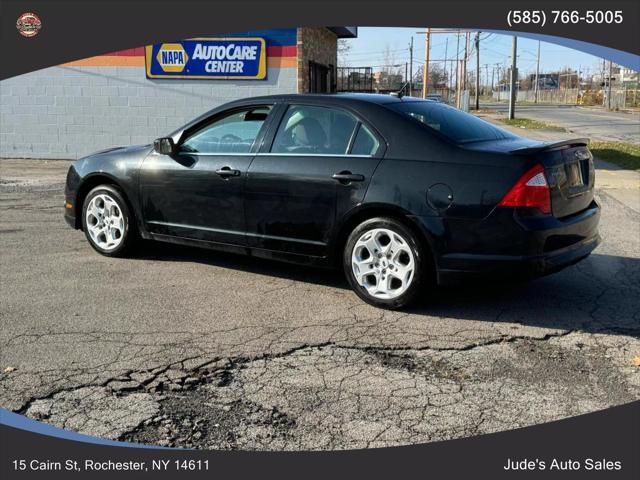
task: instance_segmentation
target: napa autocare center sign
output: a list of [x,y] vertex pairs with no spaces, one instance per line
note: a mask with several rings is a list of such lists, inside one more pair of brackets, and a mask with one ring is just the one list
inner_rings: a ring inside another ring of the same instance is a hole
[[266,78],[266,53],[265,40],[261,38],[196,38],[173,43],[165,43],[147,46],[145,51],[146,73],[149,79],[168,79],[172,78],[185,79],[220,79],[224,80],[235,79],[261,80]]

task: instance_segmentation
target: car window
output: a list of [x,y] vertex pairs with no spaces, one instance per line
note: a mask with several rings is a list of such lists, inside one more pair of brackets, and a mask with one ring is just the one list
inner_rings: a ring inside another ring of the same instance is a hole
[[275,137],[271,151],[273,153],[326,154],[346,154],[351,136],[357,124],[357,120],[350,114],[341,110],[331,108],[299,105],[300,106],[290,106],[281,122]]
[[362,124],[359,129],[354,142],[351,152],[354,155],[373,155],[377,152],[379,145],[379,141],[366,126]]
[[514,138],[514,135],[475,116],[441,103],[430,101],[415,101],[411,102],[400,102],[392,104],[389,108],[413,117],[430,128],[437,131],[454,142],[460,144],[482,141],[495,140]]
[[181,146],[181,150],[192,153],[249,153],[254,142],[261,128],[269,113],[271,107],[260,107],[233,113],[217,120],[201,129],[188,138]]

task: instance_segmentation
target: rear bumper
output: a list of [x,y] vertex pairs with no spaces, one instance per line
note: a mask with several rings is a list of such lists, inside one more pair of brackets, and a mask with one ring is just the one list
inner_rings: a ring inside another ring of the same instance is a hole
[[457,283],[474,278],[491,278],[498,279],[521,278],[534,278],[556,272],[576,263],[588,256],[602,242],[598,230],[600,214],[600,208],[594,201],[589,208],[570,218],[558,219],[552,217],[524,218],[514,217],[518,225],[519,235],[513,245],[519,245],[522,250],[518,252],[509,251],[496,254],[484,251],[478,252],[446,253],[438,257],[438,283],[444,285]]
[[492,255],[470,255],[458,254],[447,256],[446,262],[448,268],[438,268],[438,283],[443,286],[481,278],[507,279],[512,278],[534,278],[550,274],[559,271],[584,259],[601,243],[600,235],[596,235],[595,237],[556,251],[536,256],[524,256],[520,257]]

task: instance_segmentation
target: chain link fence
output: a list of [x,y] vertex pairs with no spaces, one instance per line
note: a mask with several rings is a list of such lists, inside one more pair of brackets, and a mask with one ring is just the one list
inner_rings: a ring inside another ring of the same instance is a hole
[[[541,90],[536,94],[535,90],[519,90],[517,93],[517,102],[524,103],[533,103],[565,105],[601,106],[615,110],[620,110],[634,108],[640,108],[640,91],[637,89],[615,89],[611,91],[611,101],[607,98],[608,90],[582,90],[574,88],[570,89]],[[509,102],[509,90],[502,90],[500,91],[494,91],[492,97],[494,101]]]
[[[517,102],[526,103],[540,103],[563,104],[570,104],[574,105],[578,103],[578,97],[579,93],[578,89],[556,89],[552,90],[541,90],[536,93],[535,90],[518,90],[517,95]],[[493,91],[493,99],[499,101],[509,101],[510,94],[509,90]]]

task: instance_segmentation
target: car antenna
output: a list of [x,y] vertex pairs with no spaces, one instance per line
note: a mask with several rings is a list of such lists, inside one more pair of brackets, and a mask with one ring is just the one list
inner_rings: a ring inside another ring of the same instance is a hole
[[404,94],[402,90],[397,92],[390,92],[390,95],[398,98],[402,98],[404,95]]

